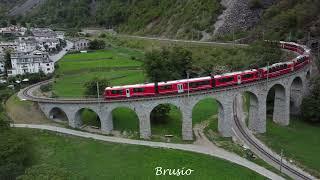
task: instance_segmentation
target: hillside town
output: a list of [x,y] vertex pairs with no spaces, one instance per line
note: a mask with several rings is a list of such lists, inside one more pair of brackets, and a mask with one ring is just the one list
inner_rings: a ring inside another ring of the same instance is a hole
[[[16,26],[11,26],[9,27],[1,28],[0,31],[2,37],[10,37],[11,41],[0,42],[0,73],[3,74],[7,73],[8,77],[9,76],[23,75],[29,73],[37,73],[42,72],[46,74],[53,73],[54,71],[54,62],[50,59],[49,55],[58,53],[62,48],[66,46],[66,42],[64,37],[64,33],[60,31],[54,31],[48,28],[32,28],[28,29],[24,27]],[[10,58],[10,62],[7,66],[7,70],[6,67],[5,62],[8,57]]]

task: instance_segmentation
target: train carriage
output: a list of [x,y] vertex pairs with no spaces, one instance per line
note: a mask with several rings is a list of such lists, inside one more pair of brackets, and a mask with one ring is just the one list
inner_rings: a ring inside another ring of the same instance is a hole
[[290,73],[290,72],[294,71],[294,63],[292,62],[285,62],[281,63],[277,63],[272,65],[268,67],[261,68],[259,69],[261,76],[261,78],[265,79],[268,78],[272,78],[277,77],[281,75]]
[[[270,66],[257,69],[248,70],[239,72],[235,72],[212,76],[198,78],[186,79],[157,83],[157,88],[155,83],[143,84],[109,87],[106,88],[104,93],[105,99],[116,99],[136,97],[144,97],[162,95],[178,94],[183,93],[192,92],[210,89],[223,87],[234,86],[241,84],[248,83],[260,80],[260,79],[273,78],[283,75],[302,68],[311,62],[310,55],[310,50],[305,46],[290,42],[282,42],[278,43],[281,48],[296,52],[300,55],[291,61],[287,62],[277,63]],[[269,42],[272,43],[277,43],[275,42]]]
[[105,98],[115,99],[116,98],[124,98],[137,97],[150,96],[154,96],[155,94],[154,83],[150,83],[148,84],[143,84],[131,85],[123,86],[107,87],[105,90]]

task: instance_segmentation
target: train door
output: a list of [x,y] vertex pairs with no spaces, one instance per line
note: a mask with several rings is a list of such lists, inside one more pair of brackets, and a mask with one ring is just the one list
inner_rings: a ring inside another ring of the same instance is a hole
[[238,75],[237,78],[237,83],[240,84],[241,84],[241,75]]
[[183,85],[184,84],[177,84],[178,93],[183,93],[184,92]]
[[130,93],[130,89],[126,89],[126,97],[130,97],[131,96]]

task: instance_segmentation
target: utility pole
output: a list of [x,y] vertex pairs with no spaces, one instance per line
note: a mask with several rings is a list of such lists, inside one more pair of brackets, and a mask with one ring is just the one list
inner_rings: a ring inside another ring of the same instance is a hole
[[99,84],[98,80],[96,84],[97,90],[97,96],[99,103],[99,108],[100,106],[100,95],[99,88]]
[[281,155],[280,164],[280,174],[282,174],[282,170],[283,158],[283,149],[281,149],[281,152],[280,157]]
[[268,89],[268,85],[269,77],[269,61],[267,64],[267,76],[266,89]]
[[188,99],[189,101],[190,88],[189,77],[190,79],[189,75],[190,75],[189,71],[187,71],[187,75],[188,87]]
[[233,41],[233,45],[235,48],[235,36],[234,27],[232,27],[232,31]]

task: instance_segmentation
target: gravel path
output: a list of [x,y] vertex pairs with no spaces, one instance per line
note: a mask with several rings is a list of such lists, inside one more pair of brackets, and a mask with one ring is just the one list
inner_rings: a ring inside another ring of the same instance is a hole
[[[109,142],[115,143],[119,143],[135,145],[149,146],[150,147],[174,149],[187,151],[199,153],[217,157],[223,159],[227,160],[234,163],[248,168],[268,178],[278,180],[282,180],[283,178],[276,174],[243,158],[242,158],[235,154],[226,151],[221,149],[214,146],[204,146],[193,144],[178,144],[168,143],[156,142],[137,140],[127,139],[123,138],[106,136],[100,135],[79,131],[58,127],[47,125],[42,125],[20,124],[12,124],[11,127],[22,128],[27,128],[47,130],[60,133],[67,134],[80,137],[87,138]],[[203,132],[201,136],[204,137]]]

